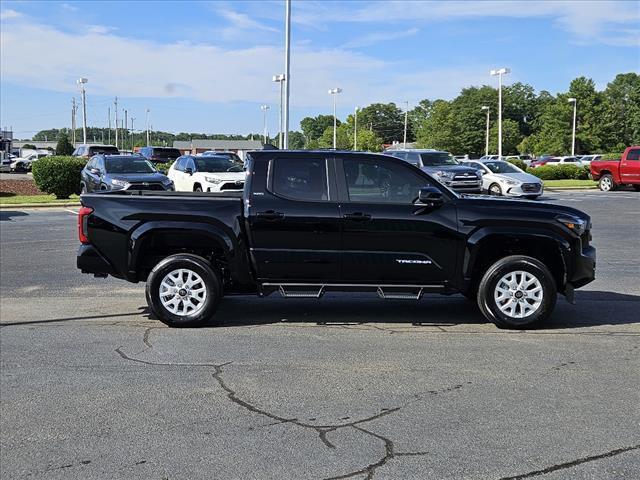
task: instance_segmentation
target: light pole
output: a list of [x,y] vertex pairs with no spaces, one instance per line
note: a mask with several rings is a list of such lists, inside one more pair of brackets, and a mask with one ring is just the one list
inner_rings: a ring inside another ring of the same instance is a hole
[[490,107],[488,106],[483,106],[482,105],[481,110],[486,110],[486,129],[485,150],[485,156],[489,156],[489,137],[490,115]]
[[270,108],[269,105],[261,105],[260,107],[263,112],[263,143],[266,144],[267,142],[267,112]]
[[410,102],[406,101],[405,117],[404,122],[404,128],[403,145],[403,149],[406,149],[407,135],[408,115],[409,103]]
[[134,125],[135,117],[132,116],[130,120],[131,120],[131,131],[130,135],[131,151],[135,150],[134,149],[134,144],[135,136]]
[[84,85],[88,82],[88,78],[80,77],[77,81],[78,86],[80,87],[82,96],[83,116],[83,144],[87,144],[86,135],[86,96],[85,89]]
[[283,149],[283,88],[283,84],[285,80],[285,75],[283,74],[273,75],[273,81],[279,83],[280,90],[279,105],[279,126],[278,145],[279,149]]
[[577,104],[577,99],[575,98],[569,98],[568,101],[569,103],[573,103],[574,107],[573,116],[572,140],[572,146],[571,155],[574,156],[575,154],[575,146],[576,130],[576,126]]
[[490,76],[498,76],[499,81],[498,98],[498,155],[500,160],[502,157],[502,76],[510,73],[510,68],[501,68],[499,69],[494,69],[490,71]]
[[334,119],[333,124],[333,149],[337,149],[337,126],[336,107],[337,95],[342,92],[342,88],[336,87],[335,88],[329,89],[328,93],[333,96],[333,115]]
[[284,114],[284,120],[283,145],[284,149],[288,149],[289,145],[288,141],[289,135],[289,108],[290,86],[290,48],[291,26],[291,0],[285,0],[285,81]]
[[146,125],[146,146],[148,146],[150,145],[150,141],[149,122],[149,117],[150,109],[147,108],[145,114],[146,112],[146,119],[145,117]]
[[354,146],[353,150],[356,151],[357,149],[357,119],[359,107],[356,106],[354,112]]

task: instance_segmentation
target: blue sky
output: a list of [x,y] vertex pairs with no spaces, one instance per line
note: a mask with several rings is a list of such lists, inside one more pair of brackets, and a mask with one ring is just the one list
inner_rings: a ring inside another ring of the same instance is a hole
[[[117,94],[120,106],[136,118],[135,129],[143,128],[145,109],[149,107],[152,128],[171,132],[236,133],[261,132],[262,124],[261,104],[269,104],[269,131],[277,133],[278,87],[270,78],[284,69],[284,1],[236,2],[139,2],[3,1],[1,9],[1,53],[0,126],[12,126],[17,138],[28,138],[39,130],[70,125],[71,97],[80,98],[74,81],[81,76],[87,77],[88,125],[107,126],[108,108]],[[415,103],[424,98],[452,98],[465,86],[496,83],[488,74],[490,68],[508,66],[513,70],[506,82],[522,81],[553,93],[566,90],[571,79],[582,75],[593,78],[601,89],[619,72],[640,72],[640,1],[579,1],[353,2],[293,0],[291,102],[292,130],[304,116],[331,112],[332,105],[327,90],[337,85],[343,89],[338,102],[338,115],[344,117],[357,106],[377,102]]]

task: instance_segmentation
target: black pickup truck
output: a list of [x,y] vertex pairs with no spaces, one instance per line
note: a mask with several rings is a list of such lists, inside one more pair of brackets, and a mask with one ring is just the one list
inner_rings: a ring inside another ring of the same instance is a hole
[[590,218],[582,211],[563,206],[482,196],[459,195],[405,161],[385,155],[353,152],[264,150],[248,154],[244,192],[226,194],[127,190],[82,195],[78,222],[80,243],[76,266],[83,272],[101,276],[111,275],[132,282],[146,281],[146,299],[157,317],[170,326],[194,326],[208,323],[225,293],[253,293],[263,297],[277,291],[283,296],[320,298],[326,291],[370,291],[385,299],[420,299],[424,293],[461,294],[475,301],[486,318],[503,328],[525,328],[545,320],[552,312],[559,292],[573,302],[573,290],[594,280],[595,250],[590,244]]

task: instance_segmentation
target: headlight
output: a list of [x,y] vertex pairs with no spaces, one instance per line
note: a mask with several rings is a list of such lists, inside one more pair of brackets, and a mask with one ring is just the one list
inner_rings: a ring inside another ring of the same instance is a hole
[[123,180],[116,179],[112,179],[111,182],[112,184],[120,187],[125,188],[129,186],[129,183]]
[[580,236],[586,231],[587,227],[587,223],[585,220],[575,217],[565,216],[556,217],[556,220],[563,224],[568,228],[573,231]]
[[452,179],[454,175],[453,172],[443,171],[439,171],[435,173],[438,176],[447,179]]
[[225,180],[215,177],[211,177],[205,176],[205,181],[209,182],[210,183],[216,184],[216,185],[221,183]]
[[521,182],[516,180],[506,179],[505,182],[508,185],[512,185],[512,186],[521,184]]

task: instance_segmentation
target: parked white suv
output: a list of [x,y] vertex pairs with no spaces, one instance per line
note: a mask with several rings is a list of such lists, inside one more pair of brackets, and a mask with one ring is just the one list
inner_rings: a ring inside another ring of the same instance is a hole
[[242,165],[223,156],[198,156],[186,155],[178,158],[170,168],[167,175],[174,183],[176,191],[216,192],[227,191],[236,191],[244,189],[245,174]]

